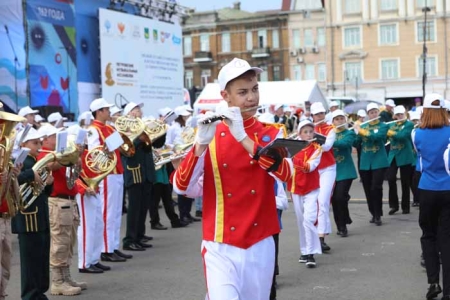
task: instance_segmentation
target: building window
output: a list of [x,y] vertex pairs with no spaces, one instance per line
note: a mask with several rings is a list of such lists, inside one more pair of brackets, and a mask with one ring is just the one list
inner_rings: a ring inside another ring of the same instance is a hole
[[318,46],[325,46],[326,44],[326,40],[325,29],[323,28],[318,28],[317,31],[317,40]]
[[252,31],[247,31],[246,36],[246,47],[247,51],[251,51],[253,48],[253,35]]
[[394,79],[398,79],[399,77],[399,60],[395,59],[390,59],[386,60],[382,60],[381,63],[381,79],[386,80]]
[[273,66],[273,81],[280,81],[281,75],[281,70],[280,66]]
[[294,80],[298,80],[296,81],[302,80],[302,70],[300,65],[295,65],[293,68]]
[[300,34],[300,30],[299,29],[295,29],[293,30],[292,31],[293,43],[294,49],[299,49],[301,46]]
[[421,8],[425,7],[425,3],[427,6],[428,7],[434,7],[434,0],[417,0],[417,8],[418,8],[422,9]]
[[272,48],[277,49],[279,48],[279,31],[277,30],[272,30]]
[[326,64],[324,63],[319,63],[318,66],[318,81],[321,82],[325,82],[326,80]]
[[185,88],[190,89],[193,87],[193,71],[191,70],[186,70],[185,73]]
[[308,80],[314,80],[315,78],[315,66],[311,64],[307,64],[305,68],[305,79]]
[[231,33],[222,33],[222,52],[229,52],[231,51],[230,34]]
[[259,75],[259,81],[267,81],[269,80],[268,75],[267,68],[265,67],[261,67],[262,70],[263,68],[263,73],[262,71]]
[[210,51],[209,38],[209,34],[201,34],[200,37],[200,51]]
[[345,28],[344,33],[344,47],[356,47],[361,46],[361,31],[360,27],[348,27],[350,28]]
[[381,11],[386,11],[397,10],[397,4],[398,0],[379,0],[381,1],[380,5]]
[[418,22],[417,23],[417,41],[419,42],[423,42],[424,40],[424,33],[425,35],[425,40],[428,41],[434,42],[436,39],[435,34],[435,30],[434,21],[427,21],[426,24],[425,29],[424,26],[425,22],[424,21],[420,21]]
[[380,25],[380,33],[379,31],[380,37],[380,45],[388,45],[397,44],[397,38],[398,40],[397,33],[397,25],[395,24],[389,24],[387,25]]
[[348,14],[360,13],[361,11],[361,0],[345,0],[345,13]]
[[303,0],[299,1],[295,1],[294,10],[310,10],[323,8],[322,4],[320,1],[314,0]]
[[191,56],[192,54],[192,40],[191,36],[185,36],[183,39],[183,52],[184,56]]
[[[426,69],[427,77],[430,77],[437,76],[437,70],[436,57],[434,57],[428,56],[426,60]],[[423,63],[423,59],[420,57],[418,61],[418,70],[419,78],[422,78],[423,74],[423,69],[424,65]]]
[[265,30],[258,30],[258,48],[263,48],[267,46],[267,31]]
[[350,82],[354,82],[359,81],[362,77],[362,73],[361,62],[346,62],[344,66],[345,67],[344,72],[344,79]]
[[202,70],[201,73],[201,82],[203,87],[206,86],[206,85],[209,81],[209,77],[211,77],[211,70]]
[[312,29],[305,29],[304,32],[304,46],[307,47],[312,47],[314,46],[314,42],[313,31]]

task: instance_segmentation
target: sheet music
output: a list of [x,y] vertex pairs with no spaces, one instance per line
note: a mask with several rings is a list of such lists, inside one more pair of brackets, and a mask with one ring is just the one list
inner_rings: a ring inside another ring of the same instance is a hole
[[59,153],[64,152],[67,147],[68,135],[69,134],[65,131],[61,132],[58,132],[56,138],[56,146],[55,148],[57,153]]

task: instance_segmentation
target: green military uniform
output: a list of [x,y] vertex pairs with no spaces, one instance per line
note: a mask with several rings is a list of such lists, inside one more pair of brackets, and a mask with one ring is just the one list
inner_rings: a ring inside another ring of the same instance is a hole
[[389,122],[393,120],[393,113],[386,110],[385,110],[381,112],[380,111],[379,117],[380,115],[380,121],[383,122]]
[[357,178],[356,170],[353,162],[352,155],[352,146],[356,138],[355,132],[344,128],[344,130],[336,133],[336,137],[335,141],[333,145],[333,151],[337,166],[336,175],[336,181],[340,181],[348,179],[353,179]]
[[122,156],[122,161],[124,168],[124,183],[128,196],[127,225],[126,234],[123,240],[124,247],[128,247],[132,244],[139,244],[145,233],[145,221],[148,207],[152,205],[152,186],[155,179],[155,168],[153,158],[152,145],[148,145],[136,138],[133,142],[136,150],[135,154],[131,157]]
[[360,170],[372,170],[376,169],[387,168],[389,165],[385,148],[386,138],[388,129],[388,125],[387,125],[377,120],[376,121],[362,125],[356,143],[361,142],[361,149]]
[[415,160],[413,148],[412,144],[411,133],[414,127],[413,123],[407,120],[399,124],[397,123],[392,124],[389,129],[388,135],[390,142],[390,149],[388,159],[389,165],[391,164],[394,158],[398,167],[406,165],[411,165],[415,164]]
[[[22,212],[18,212],[11,222],[12,226],[12,233],[17,233],[19,238],[19,243],[21,267],[21,298],[33,300],[38,299],[47,299],[45,293],[49,287],[49,272],[50,238],[49,225],[48,196],[51,194],[52,186],[47,186],[41,194],[28,209]],[[23,168],[18,177],[19,184],[28,183],[34,181],[34,173],[31,169],[36,162],[36,158],[32,156],[28,156],[23,163]]]

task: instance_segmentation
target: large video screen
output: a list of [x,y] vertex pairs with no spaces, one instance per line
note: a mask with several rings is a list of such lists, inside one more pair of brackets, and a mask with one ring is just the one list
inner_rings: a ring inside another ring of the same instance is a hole
[[167,23],[106,9],[99,9],[102,84],[102,95],[108,102],[120,104],[125,99],[131,102],[144,102],[144,115],[157,117],[157,109],[168,106],[172,108],[183,104],[183,67],[182,44],[182,31],[180,25]]

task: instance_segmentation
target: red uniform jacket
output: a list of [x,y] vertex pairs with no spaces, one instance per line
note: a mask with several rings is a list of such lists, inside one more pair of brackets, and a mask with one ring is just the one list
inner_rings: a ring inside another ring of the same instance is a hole
[[290,181],[288,181],[288,189],[291,193],[301,195],[305,195],[319,188],[320,186],[320,178],[318,170],[318,166],[320,165],[322,155],[322,151],[321,146],[315,143],[311,143],[311,144],[292,157],[293,169],[294,170]]
[[332,147],[334,143],[335,139],[335,133],[333,125],[330,125],[324,122],[315,126],[315,132],[316,132],[327,137],[325,144],[321,146],[323,150],[322,156],[318,169],[320,170],[333,165],[336,164],[334,156]]
[[[174,187],[177,192],[186,192],[191,187],[195,187],[202,173],[204,177],[203,188],[203,240],[227,244],[246,249],[260,241],[280,231],[276,208],[274,189],[274,178],[265,170],[272,165],[273,161],[266,157],[262,157],[257,161],[250,157],[248,152],[233,137],[225,123],[221,123],[217,127],[215,137],[204,154],[200,157],[195,157],[192,149],[175,173],[174,178]],[[283,136],[283,132],[280,126],[264,124],[253,118],[244,121],[246,133],[258,145],[263,146],[277,138]],[[285,158],[273,175],[285,182],[290,176],[290,166]]]

